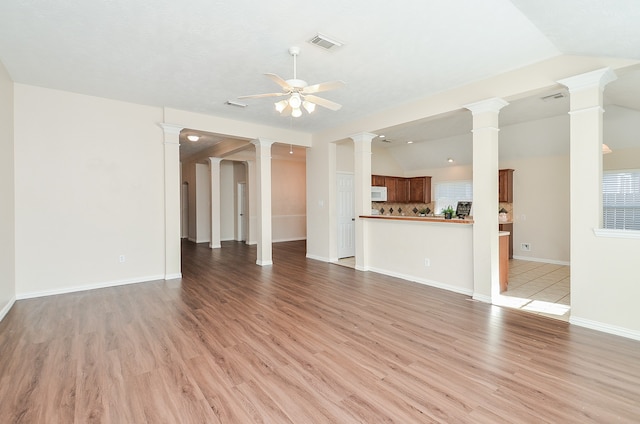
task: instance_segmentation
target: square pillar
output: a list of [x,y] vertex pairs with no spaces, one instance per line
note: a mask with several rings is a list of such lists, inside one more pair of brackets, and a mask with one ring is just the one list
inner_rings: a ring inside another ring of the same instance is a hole
[[473,298],[482,301],[490,303],[493,297],[499,295],[499,267],[498,212],[498,135],[499,131],[498,118],[500,109],[509,103],[501,99],[494,98],[464,106],[472,112],[473,118],[473,226],[474,291]]
[[211,235],[209,247],[213,249],[216,248],[221,248],[221,225],[220,221],[221,201],[221,188],[220,165],[222,158],[209,157],[210,167],[210,171],[211,185],[210,183],[211,199]]
[[165,226],[164,230],[165,236],[165,265],[164,269],[165,273],[164,278],[169,279],[181,278],[181,248],[180,185],[179,135],[183,127],[164,123],[159,125],[163,128],[164,134],[164,210]]
[[258,139],[251,142],[256,146],[256,177],[257,219],[258,238],[257,243],[257,259],[256,263],[261,266],[265,266],[272,265],[272,222],[271,199],[271,147],[273,141],[262,139]]
[[377,135],[369,133],[360,133],[350,137],[354,142],[354,169],[355,221],[355,258],[357,270],[366,271],[369,269],[368,253],[368,229],[367,224],[364,220],[357,218],[361,215],[369,215],[371,210],[371,145],[372,139]]

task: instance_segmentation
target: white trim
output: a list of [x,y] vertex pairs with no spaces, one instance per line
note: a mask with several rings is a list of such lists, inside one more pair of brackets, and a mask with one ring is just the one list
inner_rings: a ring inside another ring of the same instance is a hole
[[570,266],[570,262],[566,261],[553,260],[551,259],[539,258],[531,257],[519,256],[513,255],[513,259],[529,261],[536,262],[552,264]]
[[413,276],[395,272],[372,267],[370,267],[369,270],[370,271],[389,276],[433,287],[446,290],[464,295],[471,296],[474,292],[470,289],[466,289],[432,280],[427,279],[417,278]]
[[159,281],[165,280],[165,275],[158,275],[156,276],[150,276],[131,279],[121,280],[76,286],[57,289],[32,292],[20,293],[16,294],[17,301],[19,300],[57,295],[89,290],[119,286],[124,285],[141,283],[161,280]]
[[272,240],[272,243],[286,242],[295,241],[302,241],[307,239],[305,235],[304,237],[296,237],[279,239],[275,240],[277,239]]
[[0,320],[1,322],[11,309],[15,303],[17,297],[13,296],[12,297],[9,301],[0,311]]
[[571,316],[569,322],[574,325],[591,329],[619,336],[636,340],[640,340],[640,332],[622,327],[615,326],[599,322],[577,317]]
[[264,261],[260,260],[256,260],[256,264],[260,266],[269,266],[273,265],[273,262],[270,260]]
[[337,258],[333,260],[332,260],[328,258],[315,255],[312,255],[307,253],[306,256],[307,259],[310,259],[325,262],[337,262],[338,260]]
[[165,275],[164,280],[169,280],[178,279],[182,278],[182,274],[181,273],[177,273],[175,274],[169,274]]
[[492,299],[490,296],[488,296],[481,294],[477,293],[473,293],[472,298],[474,300],[490,304],[493,304]]
[[640,231],[634,230],[605,229],[599,228],[594,228],[593,230],[594,234],[598,237],[620,238],[631,239],[640,239]]

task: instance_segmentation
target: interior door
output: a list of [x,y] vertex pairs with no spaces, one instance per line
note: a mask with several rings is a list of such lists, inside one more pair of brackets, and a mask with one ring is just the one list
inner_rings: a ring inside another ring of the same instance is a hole
[[355,205],[354,182],[354,178],[353,174],[343,173],[337,173],[337,210],[338,232],[338,258],[352,257],[355,256]]
[[246,193],[246,183],[238,183],[237,188],[237,210],[236,208],[238,214],[237,219],[237,233],[236,241],[246,241],[247,230]]

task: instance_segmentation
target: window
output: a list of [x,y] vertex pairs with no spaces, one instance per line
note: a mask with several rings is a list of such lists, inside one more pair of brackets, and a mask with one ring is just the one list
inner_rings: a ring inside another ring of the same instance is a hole
[[604,171],[603,176],[603,228],[607,229],[630,230],[640,230],[640,170],[632,170],[628,171]]
[[453,206],[455,210],[458,201],[472,201],[473,191],[472,181],[452,181],[450,182],[440,182],[435,184],[435,213],[441,213],[441,211],[449,205]]

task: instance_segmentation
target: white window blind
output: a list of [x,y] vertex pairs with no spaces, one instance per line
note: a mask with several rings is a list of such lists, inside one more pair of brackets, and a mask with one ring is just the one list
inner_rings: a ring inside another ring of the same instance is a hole
[[440,182],[435,184],[435,213],[441,214],[443,209],[450,205],[455,209],[458,201],[472,201],[473,191],[472,181],[453,181],[449,182]]
[[603,228],[608,229],[635,230],[640,230],[640,170],[633,170],[629,171],[611,171],[603,173]]

